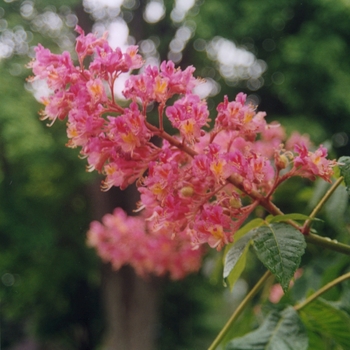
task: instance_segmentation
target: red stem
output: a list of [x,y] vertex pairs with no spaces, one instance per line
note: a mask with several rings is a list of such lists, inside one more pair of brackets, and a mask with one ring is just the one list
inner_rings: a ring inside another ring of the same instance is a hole
[[164,131],[163,120],[163,115],[164,107],[165,107],[164,103],[160,103],[159,108],[158,106],[159,120],[159,131],[162,132]]
[[[283,215],[283,213],[275,204],[271,202],[269,198],[261,195],[258,191],[254,190],[249,191],[249,192],[244,189],[243,182],[243,177],[237,174],[233,174],[225,180],[230,183],[259,203],[261,205],[272,215]],[[196,156],[198,153],[191,148],[181,142],[163,130],[161,130],[153,125],[146,121],[146,125],[148,129],[158,136],[166,140],[171,144],[192,157]],[[299,229],[297,225],[295,226]]]

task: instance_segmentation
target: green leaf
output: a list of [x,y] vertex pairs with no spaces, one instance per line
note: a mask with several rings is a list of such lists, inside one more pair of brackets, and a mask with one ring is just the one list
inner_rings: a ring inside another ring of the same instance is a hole
[[272,223],[272,224],[260,227],[256,230],[257,234],[253,237],[253,245],[258,257],[261,261],[276,277],[285,292],[288,290],[290,280],[293,278],[295,272],[299,266],[301,259],[301,257],[304,253],[306,245],[304,237],[298,229],[286,223]]
[[269,223],[285,221],[291,220],[300,221],[305,221],[310,218],[306,215],[298,213],[290,213],[292,214],[279,215],[275,215],[277,216],[270,215],[266,217],[266,221]]
[[344,181],[346,185],[347,190],[349,193],[350,189],[349,187],[350,185],[350,157],[346,156],[344,156],[339,158],[338,163],[340,163],[339,167],[341,175],[344,177]]
[[280,312],[274,311],[269,314],[263,323],[258,329],[239,338],[234,339],[227,344],[226,350],[306,350],[308,347],[308,339],[305,327],[300,320],[298,314],[291,306]]
[[313,332],[307,330],[309,345],[308,349],[311,350],[315,349],[320,350],[329,350],[329,346],[321,336]]
[[[246,258],[250,244],[251,235],[257,231],[252,230],[264,224],[264,220],[257,218],[248,223],[237,231],[234,236],[234,242],[230,244],[225,247],[224,255],[223,259],[224,269],[223,277],[228,284],[231,290],[245,268]],[[243,240],[246,234],[249,238]],[[255,231],[251,234],[249,233]]]
[[308,330],[327,338],[331,339],[341,346],[345,349],[349,349],[350,339],[350,318],[347,313],[335,307],[322,298],[320,298],[302,308],[299,312],[300,316]]
[[235,266],[234,266],[225,280],[229,287],[231,291],[244,270],[246,265],[247,252],[249,251],[249,245],[251,244],[247,244],[242,253],[237,260]]
[[[265,221],[263,219],[259,218],[255,218],[235,232],[234,236],[234,240],[237,241],[247,233],[254,229],[255,228],[259,227],[264,224],[265,224]],[[227,245],[228,249],[230,249],[231,245]],[[234,244],[233,242],[232,246]]]
[[223,276],[229,286],[231,290],[245,268],[246,258],[253,235],[256,233],[254,229],[236,242],[235,241],[231,247],[224,256],[224,267]]

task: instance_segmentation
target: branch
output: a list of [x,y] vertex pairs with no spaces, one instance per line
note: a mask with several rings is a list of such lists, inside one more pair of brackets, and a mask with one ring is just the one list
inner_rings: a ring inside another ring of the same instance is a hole
[[326,193],[314,209],[310,215],[308,220],[305,221],[303,228],[303,234],[307,235],[309,232],[309,230],[313,220],[322,207],[334,192],[339,185],[340,185],[344,178],[342,176],[338,178],[338,179]]
[[[252,190],[248,192],[245,189],[243,185],[243,177],[237,174],[233,174],[225,180],[230,183],[249,196],[253,199],[259,202],[270,214],[275,215],[283,215],[283,212],[278,208],[268,199],[261,195],[258,191]],[[150,123],[146,121],[146,125],[148,129],[158,136],[166,140],[171,144],[192,157],[193,157],[199,154],[192,149],[163,130],[161,130],[155,126]]]
[[340,243],[338,241],[330,239],[330,238],[320,236],[315,234],[309,233],[309,234],[304,236],[307,243],[309,243],[341,253],[348,255],[350,255],[350,246],[346,244]]
[[[248,192],[244,189],[242,176],[237,174],[233,174],[225,180],[230,183],[256,201],[272,215],[283,215],[284,213],[267,197],[262,196],[258,191],[252,190]],[[348,255],[350,255],[350,246],[338,242],[324,237],[309,233],[310,234],[304,234],[307,242]],[[172,136],[163,130],[160,129],[146,121],[146,127],[156,135],[166,140],[171,144],[192,157],[196,156],[198,153],[194,150]],[[323,204],[340,184],[344,178],[341,177],[334,183],[332,187],[325,195],[319,204],[310,215],[311,220],[314,217]],[[306,226],[309,227],[308,219],[302,230],[297,223],[291,220],[287,220],[288,223],[299,230],[303,233]]]
[[346,280],[346,279],[350,279],[350,272],[347,273],[339,277],[327,284],[309,297],[303,302],[295,306],[294,307],[295,310],[298,311],[314,300],[318,298],[321,295],[336,285]]

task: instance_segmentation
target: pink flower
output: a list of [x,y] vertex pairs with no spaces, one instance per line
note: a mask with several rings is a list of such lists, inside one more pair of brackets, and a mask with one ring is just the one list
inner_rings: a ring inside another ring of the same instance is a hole
[[138,75],[133,75],[126,81],[125,86],[123,93],[126,98],[130,98],[135,101],[141,99],[142,102],[146,107],[149,102],[156,101],[161,102],[166,99],[168,91],[166,81],[161,82],[161,78],[159,76],[159,72],[157,67],[147,66],[144,71],[144,72]]
[[141,68],[143,66],[144,62],[141,55],[138,54],[138,46],[134,45],[127,47],[125,55],[128,59],[130,68],[130,70],[137,69]]
[[71,110],[69,120],[67,124],[67,135],[69,139],[67,146],[73,148],[78,147],[78,146],[82,147],[82,153],[83,157],[88,154],[88,152],[86,146],[92,140],[98,140],[101,133],[101,128],[105,123],[104,119],[96,115],[92,117],[87,118],[85,113],[84,115],[81,110]]
[[106,175],[106,178],[102,185],[103,189],[107,190],[114,186],[124,189],[137,180],[139,180],[147,169],[149,164],[157,155],[158,151],[153,149],[148,144],[134,149],[132,154],[123,152],[119,150],[119,152],[113,147],[110,152],[103,169],[103,171]]
[[295,152],[300,154],[294,158],[294,165],[296,169],[296,173],[300,176],[306,177],[313,180],[318,176],[331,183],[331,177],[333,174],[333,168],[336,164],[336,161],[326,159],[327,155],[327,149],[321,145],[315,152],[311,152],[307,150],[305,144],[295,144]]
[[30,78],[29,77],[29,81],[40,79],[45,79],[49,88],[53,90],[64,88],[70,82],[70,78],[72,74],[76,73],[76,69],[74,66],[69,53],[64,51],[61,55],[52,54],[50,50],[44,48],[40,43],[35,49],[36,56],[34,60],[27,65],[32,69],[35,76]]
[[309,135],[303,134],[305,135],[302,135],[298,132],[294,131],[296,132],[293,132],[286,142],[286,144],[285,148],[288,150],[292,151],[294,150],[296,145],[303,145],[308,149],[312,147],[312,144],[310,140]]
[[220,103],[217,108],[218,114],[215,123],[215,128],[218,130],[236,130],[240,132],[241,136],[245,137],[250,140],[254,140],[258,132],[262,132],[265,128],[266,124],[264,112],[255,113],[255,107],[251,105],[245,105],[246,95],[240,92],[236,97],[236,101],[229,102],[226,95],[224,99],[224,102]]
[[202,211],[198,215],[192,229],[192,239],[198,244],[208,243],[210,247],[215,248],[219,250],[226,244],[232,242],[233,238],[233,234],[231,230],[231,218],[224,214],[222,206],[217,205],[204,204]]
[[197,81],[193,76],[194,68],[188,67],[184,72],[179,68],[175,69],[172,61],[166,62],[165,61],[160,65],[160,72],[157,67],[147,66],[144,71],[144,72],[137,76],[131,76],[125,85],[125,89],[123,92],[126,98],[130,98],[134,100],[141,99],[143,105],[147,105],[149,102],[156,101],[160,103],[165,103],[166,100],[176,94],[183,94],[191,92],[194,87],[197,83]]
[[191,66],[187,67],[183,72],[180,68],[175,68],[174,62],[170,61],[163,61],[160,66],[160,70],[163,76],[169,80],[169,89],[172,94],[169,95],[190,93],[195,86],[200,82],[196,79],[193,75],[195,68]]
[[129,152],[133,153],[134,149],[146,143],[147,143],[151,136],[150,132],[147,128],[145,124],[145,118],[140,112],[136,103],[131,103],[129,108],[126,108],[123,115],[116,117],[108,117],[109,123],[108,122],[107,133],[109,138],[119,145],[124,152]]
[[89,80],[86,85],[88,93],[89,93],[91,97],[92,103],[105,103],[107,100],[107,98],[105,90],[103,83],[100,78],[99,80],[98,78],[93,80]]
[[75,31],[79,33],[80,34],[76,39],[76,48],[75,48],[78,55],[79,61],[82,65],[84,59],[86,56],[90,56],[94,54],[97,47],[101,47],[106,44],[108,43],[106,38],[106,34],[102,37],[101,38],[97,38],[94,34],[89,33],[89,34],[85,36],[85,34],[81,27],[77,25],[75,29]]
[[198,95],[186,94],[184,97],[176,101],[173,106],[169,106],[166,110],[166,114],[169,119],[172,123],[173,127],[179,129],[181,135],[185,139],[192,143],[201,136],[201,128],[208,125],[209,120],[209,112],[205,101],[201,101]]
[[137,54],[137,48],[134,46],[130,48],[127,52],[123,54],[120,48],[117,47],[114,51],[109,45],[108,42],[104,42],[103,45],[97,47],[96,52],[97,54],[94,59],[91,63],[89,67],[90,71],[104,79],[107,80],[111,77],[116,77],[122,73],[128,72],[133,69],[140,68],[143,64],[141,56]]
[[232,174],[238,174],[241,176],[249,178],[249,180],[252,180],[251,172],[249,166],[248,159],[238,150],[234,150],[236,151],[229,152],[221,156],[225,159],[227,166],[226,164],[224,176],[226,178]]
[[275,173],[275,172],[267,158],[254,154],[250,159],[250,167],[252,170],[253,178],[253,182],[258,184],[265,183],[269,183],[269,181],[273,180]]
[[58,119],[63,121],[67,116],[72,107],[74,99],[74,94],[64,91],[57,91],[56,94],[50,96],[42,99],[43,104],[45,105],[45,109],[40,112],[41,118],[39,119],[44,120],[48,119],[51,121],[50,126]]

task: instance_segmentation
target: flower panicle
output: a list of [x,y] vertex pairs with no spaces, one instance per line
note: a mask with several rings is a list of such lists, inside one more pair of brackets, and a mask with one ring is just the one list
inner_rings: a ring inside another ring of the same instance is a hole
[[110,262],[115,270],[125,265],[131,265],[139,275],[146,277],[151,274],[158,276],[168,276],[174,280],[182,279],[190,273],[198,271],[201,265],[202,256],[204,252],[203,248],[194,250],[189,241],[189,237],[183,232],[173,238],[168,235],[162,230],[153,230],[150,224],[142,216],[135,217],[129,216],[120,208],[116,208],[112,214],[107,214],[102,218],[102,222],[95,221],[91,223],[87,236],[87,244],[96,249],[100,257],[106,262]]
[[[95,170],[105,175],[103,190],[107,190],[114,186],[125,188],[135,181],[141,196],[139,207],[148,213],[148,230],[159,231],[164,235],[186,238],[196,248],[205,243],[219,250],[234,240],[234,234],[262,198],[268,200],[281,182],[293,176],[301,176],[313,180],[318,177],[330,182],[336,162],[327,158],[327,149],[322,146],[311,153],[311,143],[305,135],[294,134],[288,139],[283,128],[277,122],[269,123],[265,120],[266,114],[247,102],[247,95],[240,92],[232,102],[227,95],[217,107],[213,128],[209,129],[211,120],[207,103],[194,93],[194,89],[203,80],[194,76],[195,68],[191,66],[183,70],[175,67],[173,61],[163,61],[159,67],[145,66],[136,46],[131,46],[123,52],[120,48],[111,49],[105,33],[102,37],[87,33],[77,26],[76,51],[79,63],[75,66],[69,53],[54,54],[40,44],[35,48],[36,57],[29,65],[34,75],[29,81],[45,80],[49,89],[49,95],[42,98],[44,109],[40,116],[53,124],[56,120],[67,121],[68,147],[79,147],[82,159],[86,157],[89,171]],[[123,72],[131,74],[124,85],[123,94],[130,102],[126,108],[115,101],[114,85],[116,81]],[[150,104],[157,104],[159,113],[159,125],[151,122],[146,113]],[[179,135],[171,136],[162,129],[165,116]],[[154,136],[163,139],[161,144],[153,142]],[[127,259],[121,259],[115,266],[126,263]],[[122,220],[122,215],[117,213],[118,221]],[[135,69],[141,69],[138,73],[132,74]],[[107,256],[101,249],[101,256]]]

